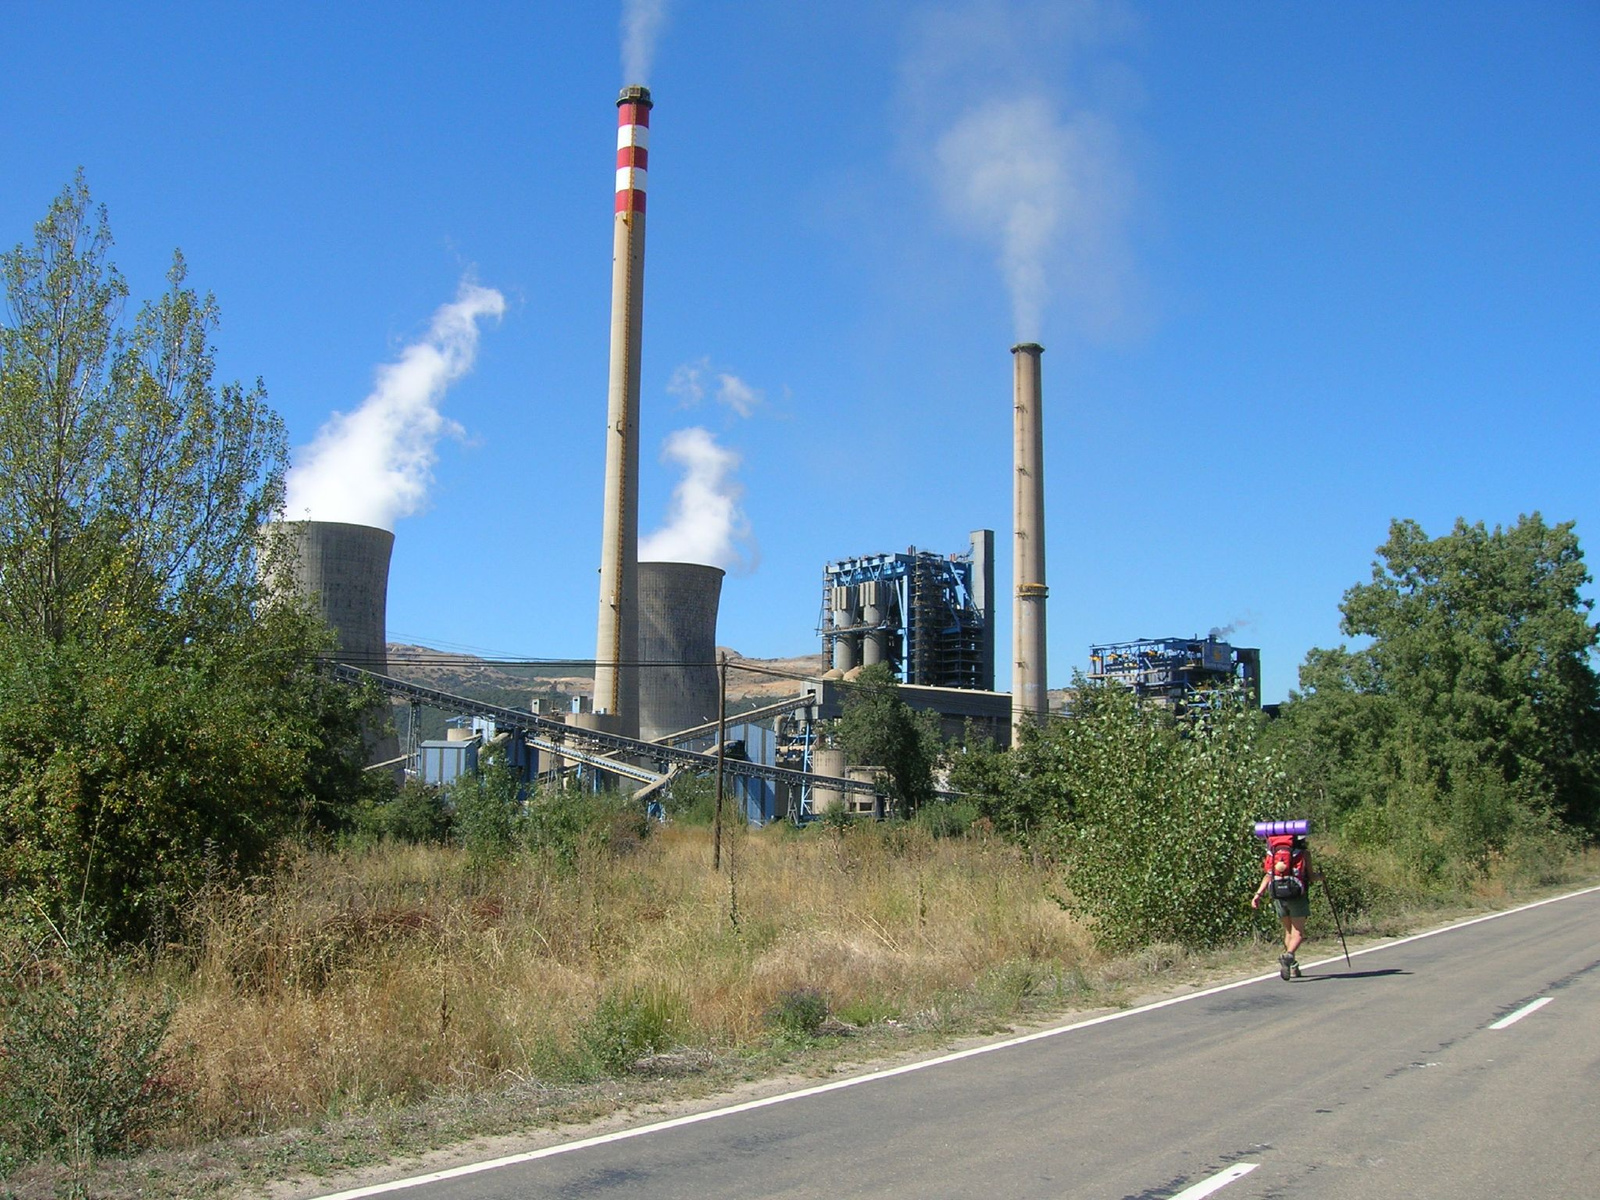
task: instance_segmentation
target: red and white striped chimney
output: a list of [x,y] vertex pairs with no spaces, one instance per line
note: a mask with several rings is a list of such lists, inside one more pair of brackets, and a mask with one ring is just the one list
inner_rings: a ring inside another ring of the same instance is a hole
[[606,443],[606,462],[594,708],[611,716],[605,724],[623,735],[637,736],[639,715],[638,646],[638,544],[639,412],[646,187],[651,96],[646,87],[630,85],[619,95],[614,222],[613,279]]

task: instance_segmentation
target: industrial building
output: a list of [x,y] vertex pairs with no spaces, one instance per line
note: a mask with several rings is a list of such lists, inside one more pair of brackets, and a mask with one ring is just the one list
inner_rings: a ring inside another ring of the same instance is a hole
[[884,663],[905,683],[932,687],[992,691],[994,682],[993,531],[972,532],[969,552],[944,556],[910,547],[906,552],[849,558],[828,564],[824,570],[821,632],[825,662],[846,676],[857,668]]
[[[678,770],[706,771],[718,736],[717,621],[725,573],[715,566],[638,561],[639,440],[646,189],[653,98],[647,88],[629,85],[617,97],[611,310],[593,704],[565,713],[514,710],[388,678],[385,635],[388,564],[394,536],[387,531],[327,522],[302,522],[294,531],[299,569],[286,586],[315,601],[338,636],[338,673],[375,682],[399,702],[462,714],[477,726],[470,737],[418,744],[414,718],[407,748],[411,770],[440,783],[470,768],[476,750],[492,741],[505,746],[526,778],[582,778],[587,785],[640,785],[637,796],[654,795]],[[838,806],[864,811],[874,808],[875,766],[850,764],[819,735],[820,723],[838,717],[848,681],[862,668],[882,662],[901,680],[901,697],[913,708],[937,713],[947,738],[972,729],[1002,745],[1046,713],[1044,518],[1041,347],[1032,342],[1013,346],[1013,593],[1012,694],[996,693],[995,532],[976,530],[961,553],[941,554],[917,549],[847,558],[826,565],[818,630],[824,649],[824,678],[796,685],[797,695],[741,716],[721,731],[736,803],[753,822]]]
[[1089,680],[1126,685],[1142,697],[1179,709],[1192,705],[1203,691],[1225,686],[1240,685],[1254,706],[1260,705],[1260,650],[1234,646],[1210,636],[1202,638],[1170,638],[1144,639],[1091,647]]

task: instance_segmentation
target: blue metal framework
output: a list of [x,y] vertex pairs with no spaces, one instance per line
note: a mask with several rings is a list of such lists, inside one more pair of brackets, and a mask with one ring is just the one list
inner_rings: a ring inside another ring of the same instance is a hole
[[[818,628],[826,661],[835,661],[835,643],[845,637],[859,643],[865,634],[883,635],[886,661],[901,681],[913,685],[986,690],[992,686],[993,664],[985,662],[984,617],[975,600],[972,553],[942,555],[910,548],[904,553],[868,555],[828,563],[824,572],[823,605]],[[873,622],[858,618],[843,626],[831,622],[835,588],[856,589],[869,582],[880,585],[879,617]]]
[[1232,646],[1213,637],[1143,639],[1091,647],[1089,679],[1098,682],[1115,682],[1132,688],[1137,694],[1180,706],[1190,702],[1190,697],[1199,689],[1238,683],[1259,702],[1259,650]]

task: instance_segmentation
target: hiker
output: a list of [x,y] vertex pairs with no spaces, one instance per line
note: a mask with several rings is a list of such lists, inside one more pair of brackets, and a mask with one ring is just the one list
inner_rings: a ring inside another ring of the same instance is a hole
[[1263,877],[1251,900],[1251,908],[1258,908],[1263,897],[1271,893],[1284,930],[1285,953],[1280,956],[1280,977],[1286,981],[1300,977],[1301,971],[1295,953],[1303,941],[1305,921],[1309,915],[1309,883],[1321,878],[1321,873],[1311,868],[1306,838],[1302,835],[1276,835],[1267,837],[1268,851],[1263,864]]

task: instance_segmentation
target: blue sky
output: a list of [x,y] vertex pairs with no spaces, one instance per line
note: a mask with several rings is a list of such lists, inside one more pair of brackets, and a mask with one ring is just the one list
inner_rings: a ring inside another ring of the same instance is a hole
[[[1600,533],[1600,221],[1600,10],[1591,4],[887,3],[736,4],[674,0],[646,46],[653,111],[644,335],[641,530],[664,525],[684,469],[660,454],[673,433],[697,427],[738,465],[718,486],[739,488],[719,640],[752,657],[812,652],[826,561],[905,547],[961,551],[972,528],[996,529],[1002,592],[1009,582],[1011,347],[1021,333],[1044,343],[1050,684],[1064,685],[1094,642],[1235,627],[1234,642],[1262,647],[1266,699],[1283,698],[1307,649],[1339,642],[1338,599],[1363,579],[1395,516],[1442,534],[1457,516],[1494,525],[1533,511]],[[467,282],[503,296],[503,313],[478,315],[472,356],[437,402],[443,421],[420,510],[397,518],[389,607],[391,638],[517,657],[592,658],[600,539],[616,91],[623,82],[620,6],[554,4],[333,6],[127,5],[0,0],[0,243],[17,243],[80,165],[117,234],[116,258],[140,297],[155,291],[174,246],[221,305],[220,374],[264,381],[296,447],[308,447],[333,414],[360,409],[382,364],[399,361]]]

